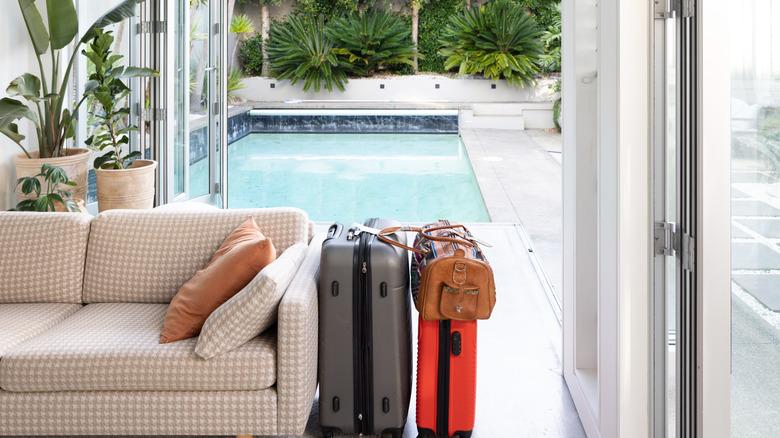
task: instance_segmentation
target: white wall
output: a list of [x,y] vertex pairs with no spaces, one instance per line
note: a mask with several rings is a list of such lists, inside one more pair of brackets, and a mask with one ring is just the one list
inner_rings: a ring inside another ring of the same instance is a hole
[[449,103],[500,102],[553,102],[557,96],[553,91],[554,79],[540,79],[534,87],[519,87],[511,85],[503,80],[491,80],[479,78],[461,78],[444,75],[422,74],[420,75],[406,75],[366,78],[354,78],[349,80],[343,92],[337,89],[330,91],[322,89],[318,92],[312,90],[304,91],[301,83],[293,85],[288,81],[262,77],[253,77],[242,79],[245,87],[235,94],[248,102],[284,102],[294,100],[319,101],[348,101]]
[[[5,8],[5,12],[0,15],[0,27],[2,34],[0,38],[0,96],[5,97],[5,87],[15,78],[26,72],[31,72],[38,75],[38,67],[31,44],[16,2],[9,2]],[[14,194],[15,188],[15,170],[12,158],[21,151],[16,145],[4,136],[0,135],[0,210],[5,210],[14,206],[15,202]],[[34,129],[25,121],[21,127],[27,138],[24,143],[28,149],[37,150]]]

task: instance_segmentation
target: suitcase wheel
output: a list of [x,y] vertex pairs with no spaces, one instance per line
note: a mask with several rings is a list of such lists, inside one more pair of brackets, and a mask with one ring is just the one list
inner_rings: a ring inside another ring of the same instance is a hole
[[323,426],[322,433],[323,438],[333,438],[336,432],[341,432],[337,429],[331,428],[324,428]]

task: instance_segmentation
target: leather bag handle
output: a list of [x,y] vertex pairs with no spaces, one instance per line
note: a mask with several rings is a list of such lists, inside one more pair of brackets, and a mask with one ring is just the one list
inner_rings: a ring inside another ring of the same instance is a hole
[[454,243],[470,247],[474,247],[477,245],[474,242],[461,238],[441,236],[434,236],[428,233],[435,231],[446,229],[461,228],[466,230],[466,226],[459,224],[454,225],[447,225],[429,228],[424,230],[420,227],[400,226],[388,227],[381,230],[376,234],[379,240],[394,246],[419,254],[425,254],[426,252],[414,247],[403,244],[389,237],[389,235],[396,233],[400,231],[406,232],[406,231],[419,233],[428,240],[441,242]]

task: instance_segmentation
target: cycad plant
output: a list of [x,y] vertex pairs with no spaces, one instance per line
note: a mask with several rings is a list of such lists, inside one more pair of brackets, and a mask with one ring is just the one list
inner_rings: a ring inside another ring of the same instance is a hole
[[332,42],[325,34],[325,26],[322,19],[315,20],[301,16],[293,15],[288,20],[273,27],[271,33],[268,48],[268,54],[272,77],[289,80],[294,84],[302,81],[305,92],[311,89],[318,91],[323,87],[331,92],[334,87],[343,90],[347,79],[347,72],[350,68],[349,63],[339,58]]
[[[77,110],[83,100],[71,110],[67,108],[66,95],[74,62],[80,46],[93,38],[96,30],[121,21],[135,14],[136,5],[144,0],[125,0],[88,27],[81,39],[77,39],[79,28],[78,18],[73,0],[46,0],[47,21],[45,21],[34,0],[17,0],[38,62],[40,76],[30,73],[26,73],[14,80],[5,91],[11,97],[0,99],[0,132],[20,147],[27,156],[32,157],[22,143],[25,138],[20,132],[18,124],[21,119],[28,119],[36,129],[38,151],[41,158],[62,157],[65,153],[65,142],[74,136]],[[61,51],[75,41],[68,63],[62,64]],[[48,70],[45,68],[43,58],[47,54]]]
[[480,74],[489,79],[505,79],[511,84],[519,86],[531,85],[540,71],[539,63],[544,53],[541,30],[532,17],[528,15],[522,7],[507,0],[495,0],[485,5],[467,10],[460,14],[452,17],[443,32],[441,55],[446,57],[445,68],[449,70],[457,67],[460,74]]
[[394,67],[405,65],[414,66],[415,56],[415,49],[411,37],[411,26],[397,14],[379,9],[372,9],[367,11],[362,11],[334,19],[328,24],[326,32],[336,45],[338,54],[345,56],[352,67],[350,73],[355,76],[370,76],[380,72],[390,70]]

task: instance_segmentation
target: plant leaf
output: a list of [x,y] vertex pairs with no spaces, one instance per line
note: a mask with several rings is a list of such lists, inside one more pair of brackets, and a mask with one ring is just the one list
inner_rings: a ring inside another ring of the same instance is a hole
[[18,125],[15,123],[10,123],[5,126],[0,126],[0,133],[4,134],[9,138],[16,143],[21,143],[26,137],[19,133]]
[[95,35],[95,30],[100,29],[119,22],[136,15],[136,6],[144,0],[124,0],[113,9],[102,16],[92,24],[82,38],[80,42],[85,43],[92,39]]
[[41,80],[36,76],[30,73],[26,73],[12,81],[5,91],[10,95],[8,96],[21,96],[31,101],[36,102],[40,100],[41,92]]
[[74,5],[73,0],[46,0],[47,12],[50,36],[51,48],[54,50],[62,49],[72,42],[78,33],[78,16]]
[[35,3],[35,0],[19,0],[19,6],[34,48],[37,55],[42,55],[48,50],[49,44],[49,34],[46,28],[42,17]]
[[[22,118],[26,118],[36,123],[38,122],[37,117],[25,104],[17,100],[9,98],[0,99],[0,129],[5,128]],[[15,132],[18,134],[18,127]]]
[[149,77],[154,77],[158,76],[158,72],[154,69],[137,67],[125,67],[118,77],[123,78]]

